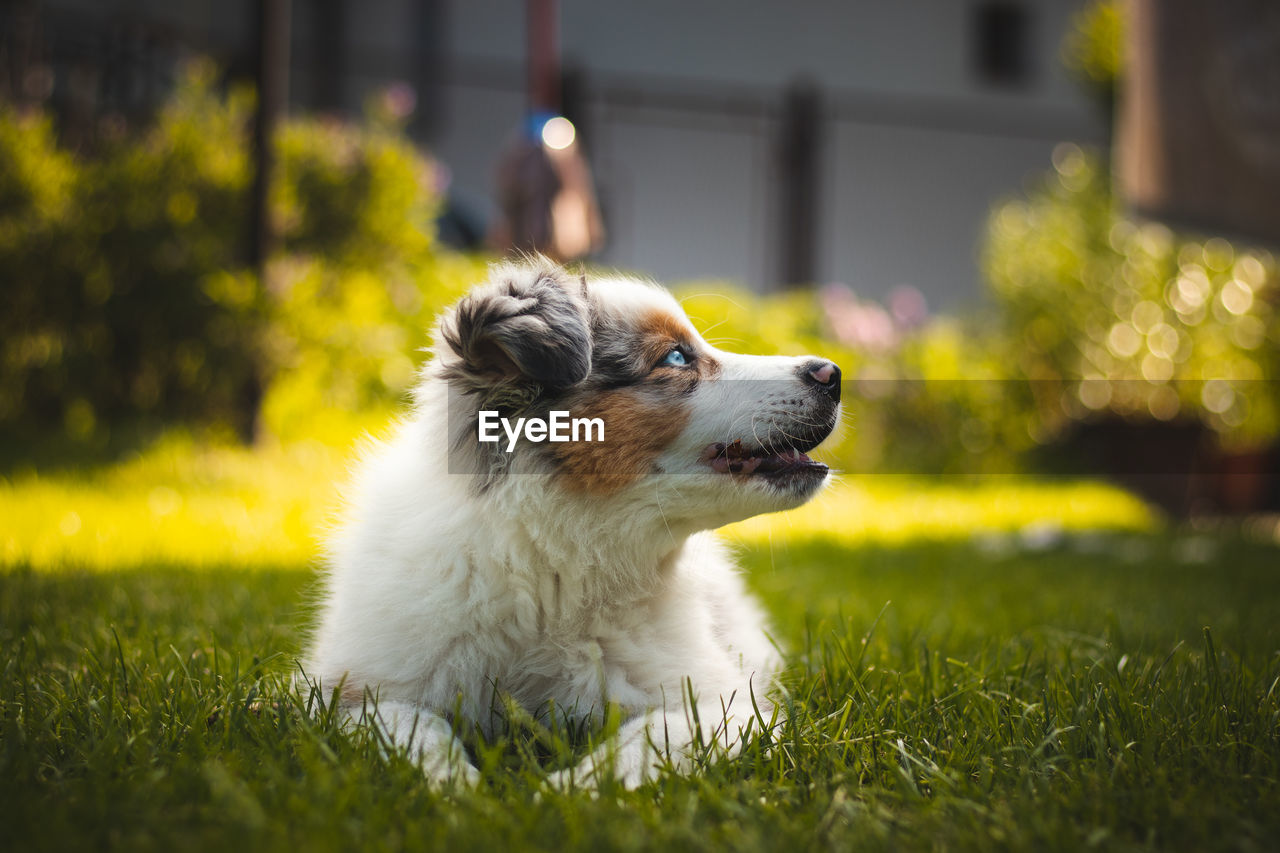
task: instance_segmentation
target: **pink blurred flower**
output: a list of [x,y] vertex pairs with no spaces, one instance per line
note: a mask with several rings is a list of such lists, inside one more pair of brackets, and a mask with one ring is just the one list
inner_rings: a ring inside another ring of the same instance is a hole
[[883,307],[872,301],[861,302],[847,285],[838,283],[828,285],[822,289],[819,299],[834,334],[840,341],[856,348],[875,353],[882,353],[894,349],[899,343],[899,334],[893,319]]
[[402,121],[409,117],[414,111],[416,107],[416,92],[411,85],[402,81],[390,84],[383,94],[383,108],[390,117]]
[[899,285],[889,292],[888,299],[889,311],[899,327],[906,329],[911,329],[923,325],[928,315],[928,310],[926,298],[918,289],[910,285]]

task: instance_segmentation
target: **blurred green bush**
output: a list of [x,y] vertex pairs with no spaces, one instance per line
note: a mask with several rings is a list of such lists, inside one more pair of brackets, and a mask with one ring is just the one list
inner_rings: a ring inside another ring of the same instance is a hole
[[1063,39],[1060,52],[1063,64],[1068,73],[1109,111],[1114,101],[1116,87],[1122,71],[1125,22],[1122,4],[1117,0],[1091,0],[1072,16],[1071,26]]
[[439,249],[433,242],[433,222],[438,204],[436,167],[409,142],[394,118],[374,113],[359,127],[328,120],[292,120],[279,134],[280,178],[274,187],[273,212],[283,239],[283,250],[270,269],[271,288],[262,338],[271,372],[262,405],[260,427],[277,439],[315,438],[329,443],[346,441],[361,430],[381,426],[412,385],[437,312],[485,276],[484,261]]
[[195,72],[185,78],[151,130],[137,139],[107,134],[96,157],[79,159],[57,148],[47,117],[0,112],[0,173],[6,176],[0,208],[0,265],[6,280],[6,310],[0,320],[4,348],[0,366],[0,422],[44,431],[56,425],[75,437],[88,438],[108,423],[141,415],[178,419],[234,412],[252,377],[252,318],[260,305],[253,283],[233,284],[249,170],[241,139],[249,112],[248,98],[241,93],[219,101],[210,95],[205,74]]
[[1208,427],[1228,447],[1251,448],[1269,445],[1280,433],[1280,318],[1276,310],[1280,281],[1276,260],[1269,252],[1235,246],[1223,238],[1194,239],[1176,234],[1164,225],[1131,221],[1118,210],[1103,163],[1076,146],[1064,143],[1055,150],[1052,170],[1025,197],[999,206],[989,219],[984,265],[1010,344],[1012,375],[1037,381],[1033,432],[1045,441],[1077,422],[1111,418],[1137,422],[1191,421]]
[[284,124],[275,140],[280,171],[273,187],[273,217],[282,237],[284,254],[320,257],[342,266],[376,268],[425,255],[431,251],[431,225],[436,213],[435,168],[395,126],[369,122],[360,127],[330,119],[294,119]]
[[378,430],[404,401],[429,341],[436,313],[485,276],[484,261],[466,256],[441,252],[377,270],[333,264],[317,258],[283,257],[274,266],[272,278],[278,290],[273,294],[263,340],[273,369],[261,409],[261,425],[267,434],[280,440],[313,439],[330,444],[345,443],[364,430]]
[[[0,108],[0,274],[5,280],[5,310],[0,317],[0,429],[27,436],[57,432],[91,443],[123,423],[222,423],[245,432],[263,403],[268,428],[286,433],[309,416],[298,408],[325,397],[353,409],[403,392],[413,371],[401,362],[422,342],[407,329],[425,330],[422,318],[473,279],[475,264],[436,253],[431,234],[437,200],[434,166],[385,120],[356,127],[311,119],[288,120],[276,139],[279,168],[270,208],[281,236],[277,280],[269,290],[247,268],[250,92],[218,93],[214,67],[199,61],[188,67],[152,126],[140,135],[108,130],[92,157],[79,157],[58,148],[49,118]],[[342,379],[336,364],[350,364],[359,394],[302,387]],[[391,368],[372,353],[386,343],[405,343]]]

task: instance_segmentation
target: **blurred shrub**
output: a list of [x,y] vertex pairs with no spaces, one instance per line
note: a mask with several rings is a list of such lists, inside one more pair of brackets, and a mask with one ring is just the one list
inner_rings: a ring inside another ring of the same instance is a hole
[[[0,317],[0,426],[58,430],[85,439],[127,419],[234,423],[258,412],[261,427],[280,439],[346,440],[354,430],[384,418],[411,385],[436,312],[485,275],[480,262],[437,250],[429,226],[437,204],[434,169],[384,114],[360,128],[312,120],[290,120],[277,139],[281,175],[271,201],[282,239],[267,289],[243,267],[250,165],[246,152],[251,99],[246,93],[217,94],[211,67],[195,65],[147,133],[109,136],[93,160],[60,151],[47,118],[0,111],[0,274],[6,282],[6,310]],[[997,207],[989,220],[985,264],[998,317],[929,318],[919,293],[897,291],[883,307],[843,288],[758,296],[717,283],[684,287],[683,306],[713,344],[756,353],[816,353],[835,359],[844,372],[849,422],[827,454],[844,471],[1008,471],[1025,451],[1087,418],[1199,421],[1237,445],[1270,441],[1280,432],[1276,259],[1264,252],[1179,237],[1160,225],[1133,223],[1116,212],[1104,169],[1074,145],[1055,151],[1053,172],[1024,198]]]
[[1280,271],[1270,253],[1238,247],[1218,237],[1202,241],[1179,236],[1161,224],[1132,222],[1116,211],[1106,174],[1095,157],[1068,143],[1055,150],[1053,171],[1024,198],[997,207],[989,222],[985,259],[986,275],[1016,346],[1016,374],[1037,380],[1037,434],[1048,438],[1075,421],[1109,417],[1143,421],[1189,420],[1203,423],[1229,445],[1260,445],[1280,435],[1280,398],[1278,394],[1280,335],[1276,304],[1280,291]]
[[44,322],[42,299],[66,299],[65,291],[73,281],[65,267],[67,226],[79,176],[72,158],[57,148],[51,123],[46,116],[18,115],[0,105],[0,273],[4,280],[4,311],[0,313],[0,423],[18,417],[24,404],[27,382],[51,362],[60,362],[64,343],[61,333]]
[[1093,0],[1073,15],[1072,24],[1062,43],[1061,50],[1063,64],[1070,74],[1108,105],[1114,100],[1115,89],[1121,72],[1124,31],[1123,9],[1119,0]]
[[437,204],[434,166],[393,126],[358,127],[331,120],[294,120],[285,124],[276,140],[280,167],[273,189],[273,216],[281,234],[285,253],[320,257],[345,266],[379,267],[391,261],[420,256],[431,248],[430,234]]
[[484,262],[464,256],[444,253],[377,270],[338,265],[311,258],[282,258],[271,274],[275,288],[264,342],[274,371],[263,402],[261,426],[272,436],[281,440],[314,439],[329,443],[344,443],[362,430],[379,428],[403,400],[418,374],[419,351],[428,345],[436,312],[485,276]]
[[[190,65],[152,126],[140,135],[109,131],[94,158],[78,158],[58,148],[47,117],[0,112],[0,274],[6,281],[6,310],[0,320],[0,428],[27,434],[56,430],[83,440],[100,440],[112,426],[136,422],[222,422],[245,429],[255,416],[264,381],[270,428],[296,432],[309,418],[305,407],[327,397],[352,408],[399,395],[412,371],[404,366],[436,305],[468,284],[474,264],[435,254],[430,231],[436,205],[433,167],[385,117],[362,128],[303,118],[286,122],[276,140],[279,171],[270,202],[281,236],[278,281],[268,293],[247,268],[250,93],[218,93],[213,66],[200,62]],[[395,346],[394,354],[378,355],[379,346]]]
[[221,100],[210,95],[211,70],[198,65],[182,82],[152,128],[138,139],[107,136],[98,157],[82,160],[57,149],[45,117],[0,114],[0,173],[6,176],[0,216],[0,267],[6,280],[6,308],[0,326],[5,343],[0,365],[0,422],[42,430],[59,427],[75,437],[90,437],[111,421],[135,417],[184,418],[233,412],[253,380],[252,320],[259,306],[255,284],[229,272],[240,242],[243,200],[250,172],[241,141],[249,112],[249,99],[242,92]]
[[430,234],[438,203],[435,167],[400,132],[405,112],[389,116],[383,109],[358,128],[332,121],[294,120],[284,127],[278,140],[282,174],[274,189],[273,209],[283,240],[283,252],[271,269],[272,288],[263,339],[272,372],[262,406],[260,427],[278,439],[314,438],[330,442],[348,440],[353,433],[382,423],[411,386],[437,311],[485,276],[482,262],[436,249]]
[[1009,473],[1019,470],[1021,454],[1035,445],[1031,426],[1033,407],[1028,385],[1011,380],[1008,338],[986,317],[975,315],[961,318],[937,317],[906,338],[893,358],[882,362],[876,371],[877,380],[862,379],[853,386],[859,397],[878,403],[878,418],[883,435],[881,455],[874,465],[877,470],[952,474]]

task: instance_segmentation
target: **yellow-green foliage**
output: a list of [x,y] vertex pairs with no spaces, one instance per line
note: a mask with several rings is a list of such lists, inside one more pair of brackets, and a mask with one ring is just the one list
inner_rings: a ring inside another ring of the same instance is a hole
[[989,283],[1005,314],[1006,328],[1016,345],[1015,374],[1042,382],[1038,413],[1043,434],[1051,434],[1066,423],[1104,413],[1137,420],[1198,419],[1230,443],[1245,444],[1270,441],[1280,432],[1280,405],[1275,380],[1280,379],[1280,317],[1274,305],[1280,294],[1280,268],[1270,252],[1234,246],[1222,238],[1199,240],[1179,236],[1162,225],[1134,223],[1116,212],[1104,164],[1075,146],[1064,143],[1054,153],[1055,170],[1024,200],[1009,201],[992,213],[984,262]]
[[852,350],[833,342],[812,292],[799,290],[759,296],[723,281],[698,281],[679,284],[675,292],[687,315],[709,342],[725,349],[763,355],[813,353],[822,352],[841,363],[846,372],[855,369],[861,360]]
[[273,265],[262,343],[270,373],[259,422],[276,439],[314,438],[329,442],[385,420],[404,400],[424,356],[436,313],[484,277],[483,261],[435,248],[432,233],[437,204],[435,166],[392,124],[378,120],[359,127],[330,121],[294,120],[284,127],[277,141],[281,169],[272,207],[284,239],[284,251]]
[[0,160],[5,167],[0,173],[0,215],[19,210],[28,212],[33,217],[24,221],[5,218],[0,233],[0,251],[11,250],[22,235],[21,225],[31,226],[40,221],[56,219],[64,215],[71,200],[72,184],[76,178],[72,156],[57,147],[51,119],[41,114],[15,114],[9,106],[0,103]]
[[[275,141],[278,166],[269,213],[282,234],[274,269],[281,275],[265,289],[248,267],[251,94],[243,90],[221,93],[212,64],[195,61],[180,76],[170,99],[148,129],[104,135],[93,158],[77,158],[56,147],[48,118],[0,112],[0,276],[6,283],[6,310],[0,317],[0,426],[33,435],[61,430],[74,439],[98,444],[118,424],[233,423],[244,430],[253,418],[262,383],[278,378],[285,386],[267,389],[272,427],[291,431],[317,413],[301,408],[326,399],[349,414],[394,403],[405,387],[432,313],[477,278],[474,262],[435,252],[432,229],[437,206],[436,169],[395,127],[384,120],[356,126],[301,117],[286,122]],[[357,386],[300,388],[307,379]]]
[[152,127],[139,136],[105,135],[92,159],[77,158],[55,147],[47,118],[0,113],[0,231],[0,276],[5,282],[6,305],[0,323],[5,350],[0,358],[0,423],[18,422],[31,430],[65,429],[72,437],[89,438],[104,422],[132,416],[183,417],[235,408],[250,377],[253,302],[226,306],[210,296],[208,279],[236,266],[244,239],[242,204],[249,173],[247,156],[238,141],[246,128],[249,100],[243,93],[217,99],[211,95],[212,69],[197,63],[183,79]]
[[23,278],[34,275],[33,261],[41,252],[53,253],[72,201],[76,176],[72,158],[56,146],[51,120],[43,115],[14,115],[8,107],[0,106],[0,270],[4,270],[4,309],[0,318],[0,423],[18,416],[24,396],[20,378],[59,355],[63,343],[56,330],[24,323],[36,312],[39,300],[44,298],[39,290],[25,285]]
[[273,188],[273,214],[287,253],[319,257],[344,265],[381,268],[390,261],[419,257],[431,248],[432,221],[436,213],[435,167],[406,137],[392,129],[355,126],[341,122],[297,118],[283,125],[275,144],[281,167]]
[[1120,0],[1093,0],[1073,16],[1072,27],[1063,41],[1061,53],[1063,62],[1067,69],[1091,87],[1098,89],[1109,96],[1122,70],[1124,26],[1123,10]]
[[437,312],[486,276],[483,260],[442,252],[416,262],[375,272],[358,268],[345,268],[302,259],[283,260],[274,271],[276,290],[265,340],[275,370],[262,406],[262,426],[277,439],[313,438],[332,443],[384,421],[399,407],[406,405],[406,395],[424,358]]

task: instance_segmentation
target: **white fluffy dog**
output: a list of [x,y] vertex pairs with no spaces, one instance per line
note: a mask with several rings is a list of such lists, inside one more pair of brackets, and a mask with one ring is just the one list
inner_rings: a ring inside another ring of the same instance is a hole
[[[626,719],[616,739],[585,759],[572,775],[587,783],[609,772],[630,787],[652,777],[664,759],[686,768],[698,736],[731,754],[754,712],[752,697],[768,720],[770,685],[778,663],[761,614],[711,529],[757,514],[799,506],[827,481],[828,468],[804,455],[829,435],[839,416],[839,369],[825,359],[747,356],[719,351],[700,337],[670,294],[658,286],[629,279],[573,277],[547,261],[494,266],[491,277],[442,316],[411,416],[392,439],[375,447],[362,464],[344,521],[331,542],[320,623],[304,668],[354,716],[376,705],[375,721],[436,780],[473,780],[477,773],[455,733],[461,725],[493,731],[498,694],[537,714],[550,704],[575,720],[598,720],[612,702]],[[603,424],[574,441],[541,441],[531,428],[516,443],[480,441],[483,411],[530,423],[558,411]]]

